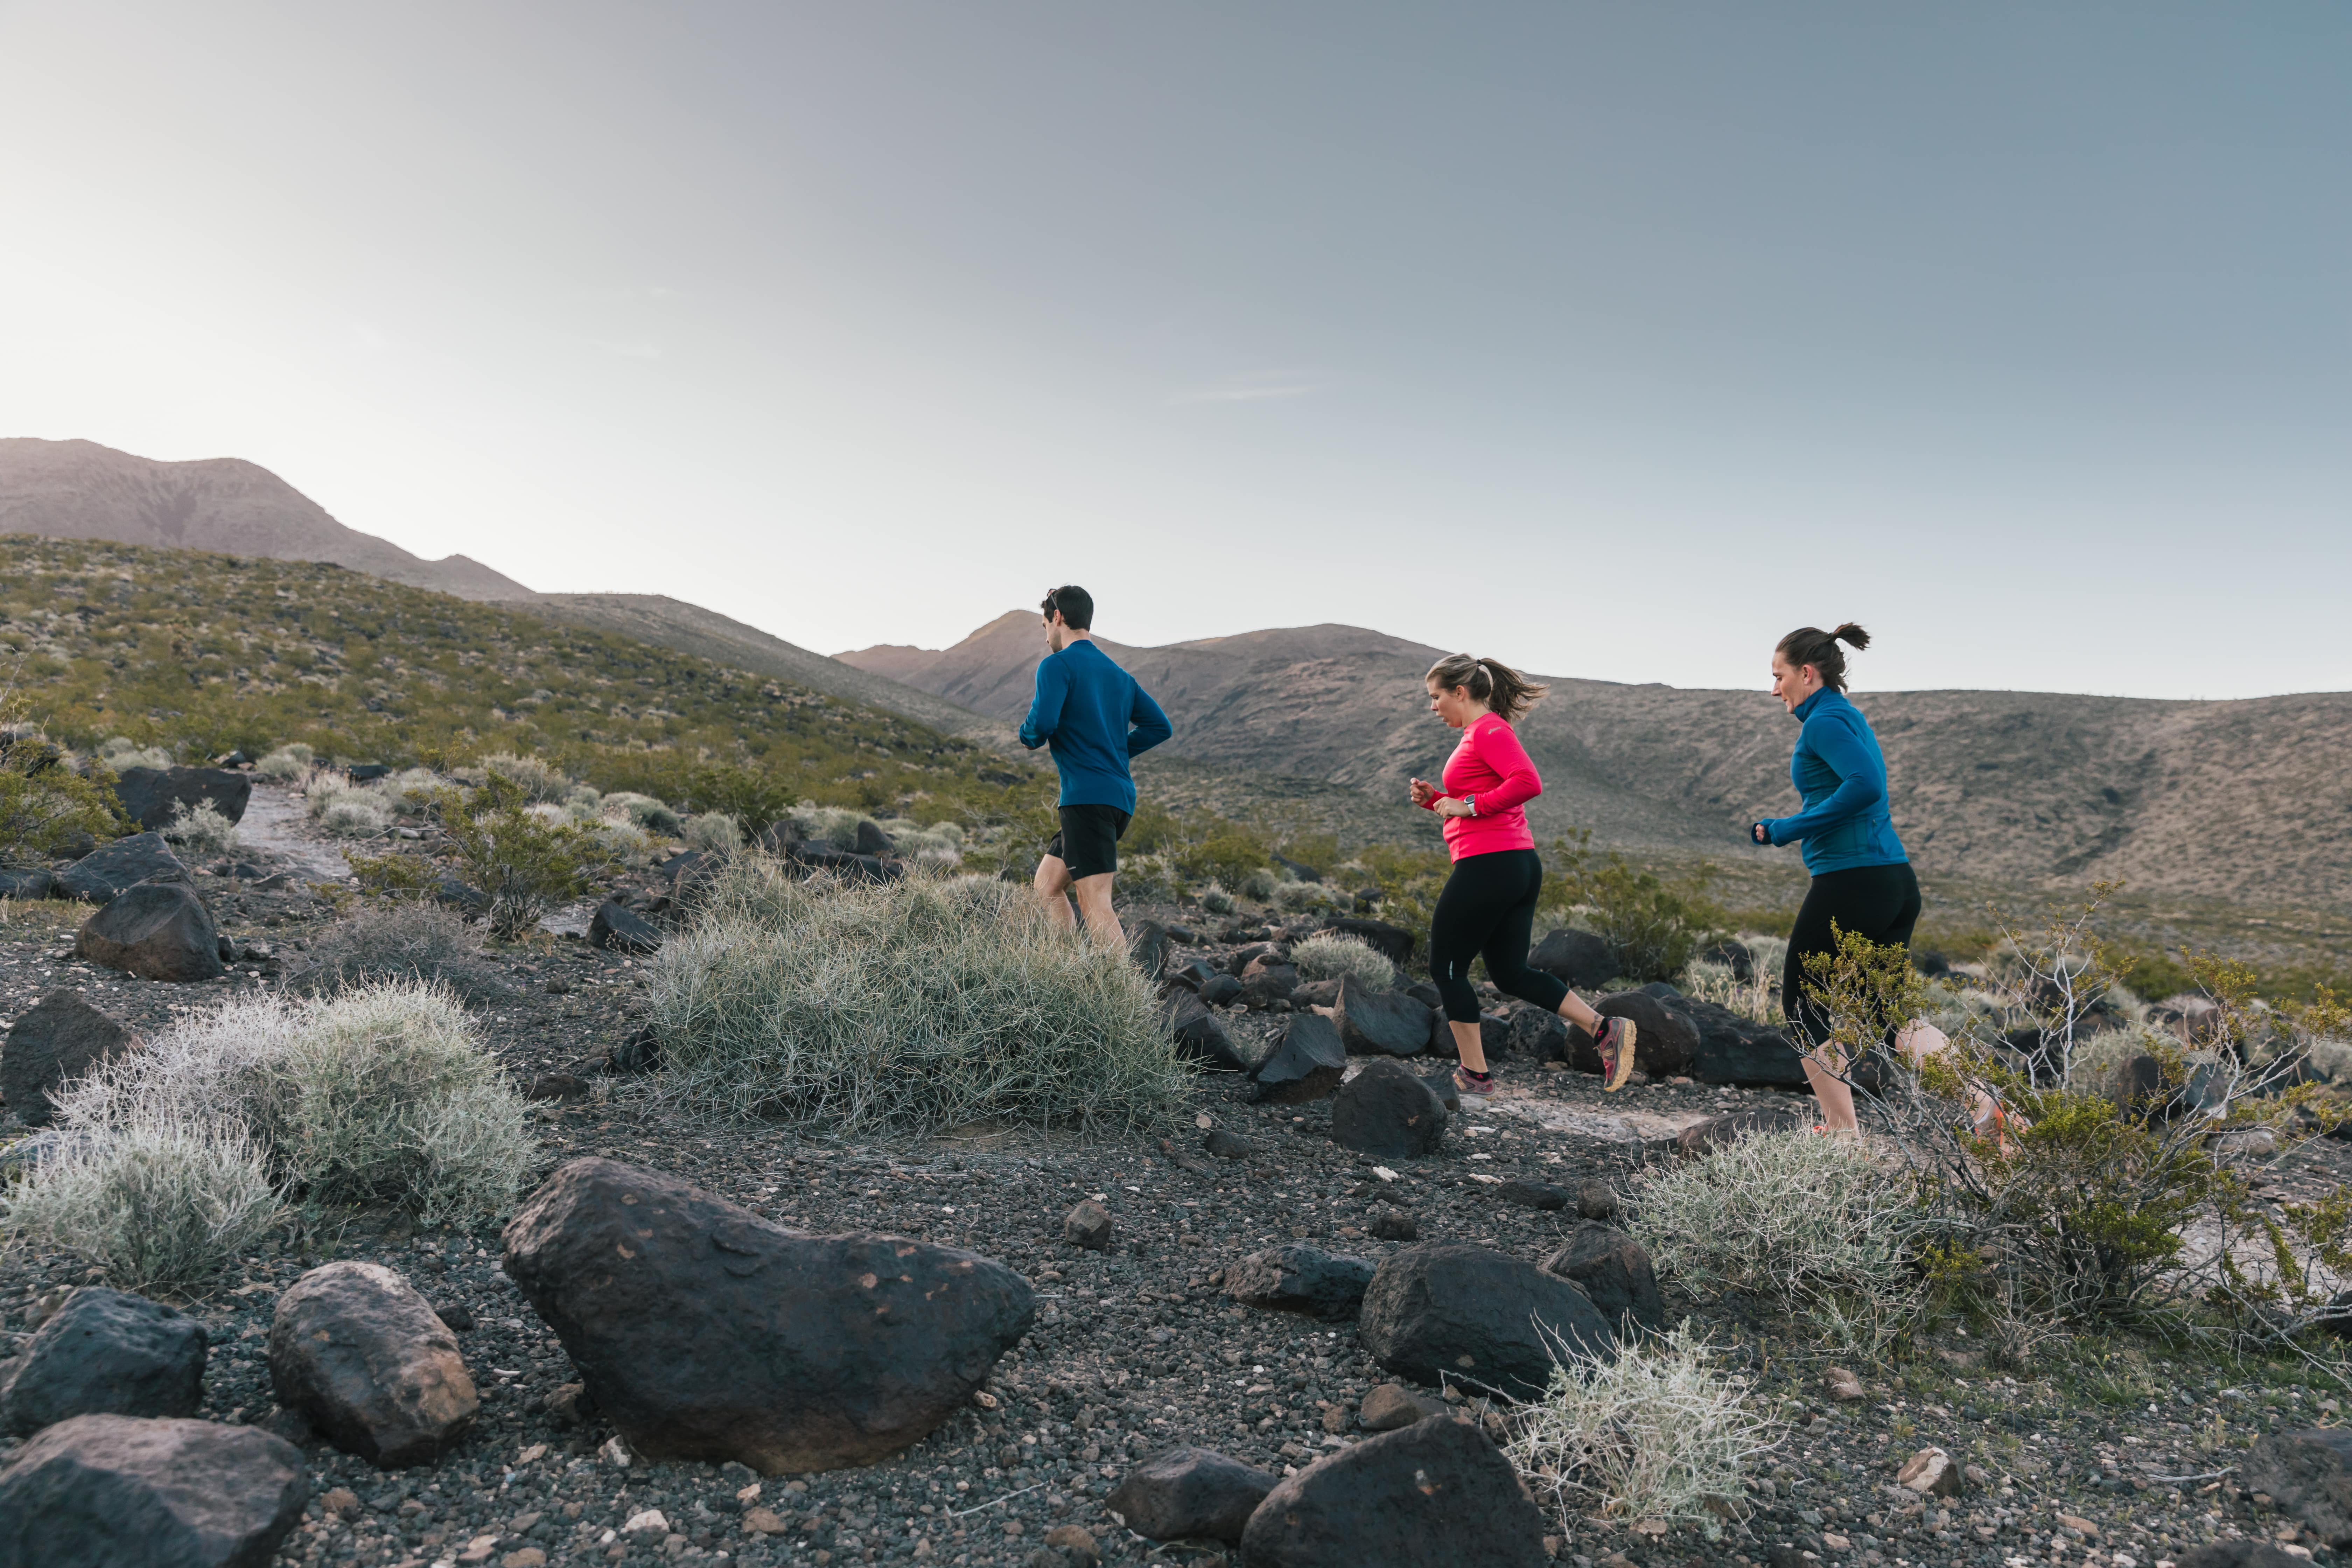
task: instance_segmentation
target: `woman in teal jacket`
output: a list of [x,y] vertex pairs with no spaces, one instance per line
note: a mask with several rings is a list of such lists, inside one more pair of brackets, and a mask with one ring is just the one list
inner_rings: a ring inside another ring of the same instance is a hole
[[1772,691],[1801,725],[1790,771],[1803,808],[1793,816],[1755,822],[1749,831],[1754,843],[1780,846],[1801,841],[1811,881],[1790,936],[1782,981],[1782,1006],[1805,1058],[1804,1069],[1822,1106],[1825,1126],[1833,1131],[1855,1127],[1850,1088],[1840,1078],[1843,1064],[1822,1065],[1814,1058],[1828,1039],[1827,1021],[1804,991],[1805,956],[1835,952],[1832,926],[1880,944],[1907,947],[1922,908],[1918,882],[1891,820],[1884,755],[1865,718],[1846,697],[1844,643],[1858,650],[1868,647],[1868,634],[1849,622],[1830,632],[1806,626],[1782,638],[1772,658]]

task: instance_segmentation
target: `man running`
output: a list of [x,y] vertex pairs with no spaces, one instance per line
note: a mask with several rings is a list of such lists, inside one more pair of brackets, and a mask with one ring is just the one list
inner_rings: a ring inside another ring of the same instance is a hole
[[1137,682],[1097,647],[1090,634],[1094,601],[1080,586],[1062,586],[1046,595],[1041,608],[1050,654],[1038,664],[1033,706],[1017,734],[1029,750],[1050,744],[1060,779],[1059,831],[1051,840],[1035,873],[1034,887],[1048,913],[1066,930],[1076,927],[1066,896],[1075,888],[1079,909],[1095,941],[1124,947],[1125,936],[1112,907],[1118,845],[1136,808],[1136,792],[1129,767],[1130,758],[1169,739],[1173,731],[1162,710]]

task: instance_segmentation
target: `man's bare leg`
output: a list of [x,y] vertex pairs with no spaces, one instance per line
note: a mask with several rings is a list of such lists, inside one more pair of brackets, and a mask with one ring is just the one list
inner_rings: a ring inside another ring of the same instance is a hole
[[1122,927],[1114,911],[1112,896],[1115,873],[1100,873],[1076,879],[1076,889],[1079,910],[1091,935],[1100,944],[1124,949],[1126,942]]
[[1073,885],[1066,863],[1057,857],[1048,855],[1041,858],[1033,885],[1050,919],[1063,930],[1075,931],[1076,921],[1066,898]]

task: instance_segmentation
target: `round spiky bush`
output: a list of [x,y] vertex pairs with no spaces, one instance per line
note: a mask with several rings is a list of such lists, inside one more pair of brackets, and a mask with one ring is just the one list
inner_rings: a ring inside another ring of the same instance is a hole
[[1357,937],[1331,931],[1310,937],[1292,946],[1289,956],[1302,976],[1310,980],[1334,980],[1352,978],[1370,989],[1385,990],[1394,985],[1397,977],[1394,963]]

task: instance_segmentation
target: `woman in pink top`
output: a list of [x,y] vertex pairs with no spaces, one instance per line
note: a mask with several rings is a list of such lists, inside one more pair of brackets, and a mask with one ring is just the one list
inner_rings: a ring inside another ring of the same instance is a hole
[[1410,782],[1413,803],[1442,816],[1454,868],[1434,910],[1430,943],[1432,974],[1443,999],[1460,1062],[1454,1079],[1459,1094],[1482,1103],[1493,1089],[1480,1039],[1480,1013],[1468,973],[1473,958],[1484,956],[1490,980],[1502,991],[1557,1013],[1592,1036],[1599,1045],[1605,1088],[1613,1092],[1626,1081],[1633,1065],[1635,1027],[1630,1020],[1601,1017],[1554,976],[1528,966],[1527,960],[1543,872],[1523,807],[1543,786],[1511,726],[1547,689],[1496,661],[1455,654],[1434,665],[1424,678],[1433,713],[1464,734],[1442,773],[1443,789],[1416,777]]

